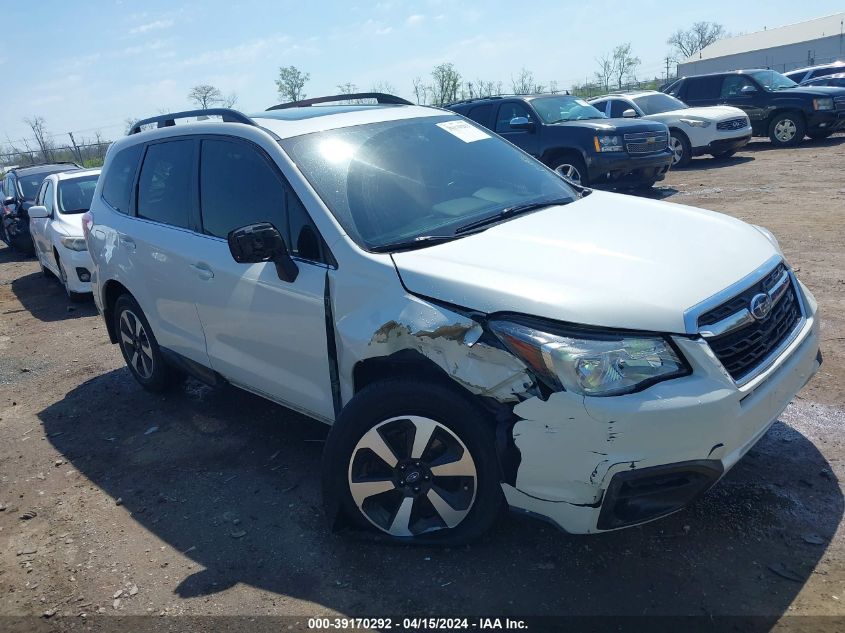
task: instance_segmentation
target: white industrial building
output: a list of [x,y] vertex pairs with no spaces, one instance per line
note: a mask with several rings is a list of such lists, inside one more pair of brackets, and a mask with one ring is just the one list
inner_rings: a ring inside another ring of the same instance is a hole
[[769,68],[782,72],[807,66],[845,59],[845,12],[798,23],[722,39],[715,42],[678,65],[678,76],[685,76],[747,68]]

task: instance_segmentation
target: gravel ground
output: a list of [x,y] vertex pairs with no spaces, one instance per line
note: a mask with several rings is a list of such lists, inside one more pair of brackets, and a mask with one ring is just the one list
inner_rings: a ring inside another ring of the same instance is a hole
[[[822,307],[824,366],[763,439],[719,485],[689,509],[645,526],[602,535],[574,537],[532,520],[509,515],[479,544],[451,550],[388,546],[354,534],[331,534],[322,516],[319,491],[319,460],[326,427],[234,388],[212,389],[190,380],[181,391],[162,396],[148,395],[132,380],[92,303],[69,304],[55,279],[41,277],[37,263],[0,246],[0,616],[36,616],[22,625],[102,621],[125,615],[439,615],[552,615],[633,614],[780,616],[787,614],[845,615],[845,578],[842,521],[843,508],[845,385],[840,377],[845,363],[845,180],[845,137],[778,151],[759,141],[728,161],[697,159],[690,168],[671,172],[654,197],[714,209],[770,228]],[[823,630],[845,620],[813,620]]]

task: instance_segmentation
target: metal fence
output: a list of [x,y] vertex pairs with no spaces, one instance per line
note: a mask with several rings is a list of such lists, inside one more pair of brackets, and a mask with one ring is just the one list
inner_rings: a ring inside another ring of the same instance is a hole
[[100,140],[81,144],[55,145],[42,149],[38,148],[35,140],[23,139],[20,145],[24,145],[23,149],[16,146],[5,148],[4,152],[0,154],[0,170],[13,165],[20,166],[49,162],[64,161],[71,161],[85,167],[96,167],[102,165],[105,154],[112,141],[106,140]]

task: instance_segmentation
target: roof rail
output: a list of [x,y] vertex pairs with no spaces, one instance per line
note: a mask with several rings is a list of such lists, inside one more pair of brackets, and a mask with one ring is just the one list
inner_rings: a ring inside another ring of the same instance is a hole
[[409,105],[415,105],[411,102],[398,96],[377,92],[371,92],[367,93],[356,93],[326,96],[275,105],[266,110],[270,111],[298,107],[304,107],[311,106],[316,104],[369,98],[374,99],[380,104]]
[[204,116],[221,116],[224,122],[236,122],[256,126],[257,124],[250,118],[241,112],[227,108],[210,108],[159,115],[138,121],[129,130],[128,135],[139,133],[142,126],[156,123],[158,128],[166,127],[175,125],[175,120],[184,118]]

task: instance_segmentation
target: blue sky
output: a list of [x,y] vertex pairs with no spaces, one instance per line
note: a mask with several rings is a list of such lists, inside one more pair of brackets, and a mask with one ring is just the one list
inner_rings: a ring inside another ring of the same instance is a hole
[[593,74],[597,56],[628,40],[642,61],[639,78],[663,74],[668,35],[699,20],[716,20],[737,34],[843,11],[842,1],[815,0],[811,3],[777,0],[756,3],[721,0],[702,2],[569,0],[521,2],[460,0],[304,1],[212,0],[200,1],[160,0],[94,0],[83,2],[44,0],[0,0],[7,45],[0,53],[4,95],[0,101],[0,144],[31,136],[22,119],[36,115],[44,117],[51,135],[75,131],[78,140],[99,129],[107,139],[123,133],[125,119],[189,108],[187,93],[194,84],[209,83],[239,96],[237,107],[249,113],[279,102],[274,82],[280,66],[295,65],[312,76],[305,90],[309,96],[335,93],[337,84],[351,82],[366,90],[376,82],[389,82],[399,94],[411,97],[414,76],[426,77],[434,65],[451,60],[466,79],[502,80],[506,84],[524,66],[541,82],[556,80],[562,89]]

